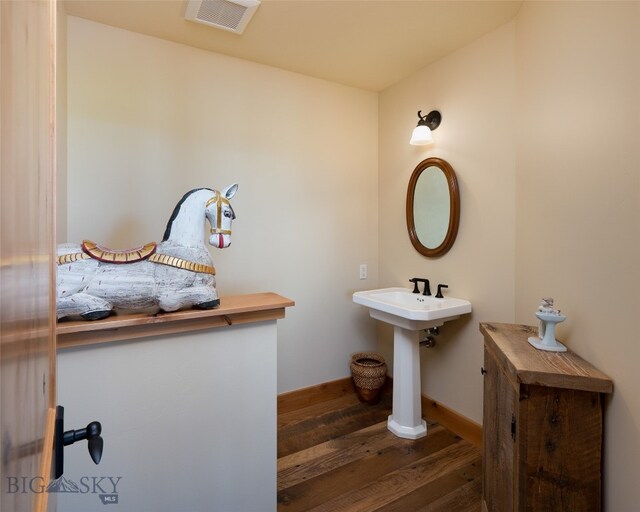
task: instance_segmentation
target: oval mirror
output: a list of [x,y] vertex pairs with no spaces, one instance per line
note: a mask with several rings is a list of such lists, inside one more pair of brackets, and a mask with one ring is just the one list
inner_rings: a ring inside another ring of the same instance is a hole
[[450,249],[456,238],[459,224],[460,206],[458,185],[455,173],[450,165],[443,159],[433,157],[424,160],[416,167],[410,179],[407,194],[406,209],[407,227],[411,241],[415,249],[422,254],[429,257],[441,256]]

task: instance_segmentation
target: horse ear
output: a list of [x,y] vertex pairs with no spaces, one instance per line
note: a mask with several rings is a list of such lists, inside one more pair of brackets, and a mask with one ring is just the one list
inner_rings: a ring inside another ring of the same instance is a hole
[[227,199],[231,199],[235,194],[236,193],[239,185],[234,183],[222,191],[222,195]]

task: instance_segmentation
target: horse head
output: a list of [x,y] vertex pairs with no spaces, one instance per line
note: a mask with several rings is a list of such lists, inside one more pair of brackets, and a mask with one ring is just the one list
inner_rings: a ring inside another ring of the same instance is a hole
[[231,242],[231,225],[235,215],[234,211],[229,202],[229,201],[235,194],[238,188],[238,184],[233,184],[221,191],[213,190],[212,197],[205,203],[205,214],[211,226],[209,241],[210,245],[219,248],[225,248],[229,246]]

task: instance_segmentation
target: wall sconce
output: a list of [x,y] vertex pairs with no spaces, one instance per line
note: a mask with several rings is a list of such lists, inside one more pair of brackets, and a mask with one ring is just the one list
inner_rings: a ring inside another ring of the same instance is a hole
[[433,142],[432,131],[438,127],[441,121],[441,115],[439,111],[434,110],[423,116],[421,115],[421,111],[418,111],[419,122],[413,131],[410,143],[412,145],[426,145]]

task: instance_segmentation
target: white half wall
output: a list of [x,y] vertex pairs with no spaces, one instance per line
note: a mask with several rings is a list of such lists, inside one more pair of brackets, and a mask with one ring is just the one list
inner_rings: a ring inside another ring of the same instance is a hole
[[103,458],[97,467],[90,459],[85,441],[65,447],[65,477],[78,485],[80,493],[58,493],[58,509],[70,512],[103,509],[99,494],[117,494],[117,511],[126,512],[223,511],[227,512],[276,511],[276,371],[277,321],[269,321],[128,342],[115,342],[58,351],[58,400],[65,408],[65,430],[84,428],[91,421],[101,421],[104,444]]
[[[376,287],[378,263],[378,98],[375,94],[149,37],[74,17],[68,17],[68,241],[90,239],[116,249],[160,240],[173,208],[184,193],[195,187],[222,188],[236,181],[240,188],[232,203],[238,217],[233,226],[233,242],[230,248],[213,253],[220,296],[271,290],[296,301],[296,306],[281,325],[278,358],[279,393],[348,376],[350,353],[375,348],[375,326],[351,300],[352,291]],[[368,264],[369,279],[359,281],[359,264]]]

